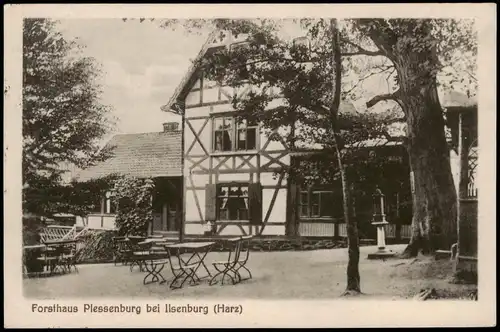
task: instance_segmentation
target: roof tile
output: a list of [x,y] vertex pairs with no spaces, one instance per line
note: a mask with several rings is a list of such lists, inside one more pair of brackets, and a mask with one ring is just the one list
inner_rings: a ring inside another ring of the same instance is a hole
[[108,142],[107,147],[113,147],[112,156],[103,162],[97,164],[81,171],[75,178],[79,181],[86,181],[99,178],[113,174],[118,174],[139,177],[182,176],[181,130],[172,132],[158,132],[135,134],[128,134],[116,135]]

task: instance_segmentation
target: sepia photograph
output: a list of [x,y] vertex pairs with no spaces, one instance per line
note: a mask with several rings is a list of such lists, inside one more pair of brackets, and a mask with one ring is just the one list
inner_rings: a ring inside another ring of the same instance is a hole
[[[147,315],[151,312],[174,315],[242,315],[251,310],[243,304],[245,300],[367,301],[376,309],[378,301],[438,303],[477,305],[484,293],[497,293],[478,282],[485,275],[494,276],[495,267],[479,264],[479,216],[494,220],[494,210],[479,213],[479,199],[492,194],[478,175],[484,156],[494,150],[493,132],[481,133],[479,122],[484,114],[491,117],[496,102],[479,103],[480,41],[478,19],[467,15],[452,17],[383,17],[332,15],[281,17],[216,15],[212,18],[159,16],[150,10],[150,16],[118,11],[109,17],[33,16],[21,18],[22,39],[20,100],[19,187],[22,222],[9,221],[21,237],[18,281],[30,315],[54,314]],[[4,99],[14,90],[4,77]]]

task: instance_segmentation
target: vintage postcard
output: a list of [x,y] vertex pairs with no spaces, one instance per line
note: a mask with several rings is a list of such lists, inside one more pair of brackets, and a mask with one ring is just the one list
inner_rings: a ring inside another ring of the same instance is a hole
[[334,4],[116,5],[4,5],[4,251],[5,327],[347,327],[496,326],[495,243],[496,75],[496,4]]

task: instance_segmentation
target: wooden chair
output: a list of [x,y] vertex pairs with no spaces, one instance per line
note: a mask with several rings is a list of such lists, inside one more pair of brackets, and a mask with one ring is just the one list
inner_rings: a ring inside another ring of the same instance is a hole
[[240,237],[224,240],[229,247],[229,251],[227,259],[228,260],[212,262],[214,269],[218,271],[211,279],[208,284],[212,285],[215,284],[218,276],[222,275],[221,281],[221,285],[225,284],[224,283],[224,279],[227,275],[231,280],[233,285],[241,279],[236,269],[239,260],[242,242]]

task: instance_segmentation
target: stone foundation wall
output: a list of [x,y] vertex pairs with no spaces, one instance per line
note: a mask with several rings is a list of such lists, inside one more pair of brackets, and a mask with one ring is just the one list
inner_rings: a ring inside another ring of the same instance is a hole
[[[269,252],[276,251],[302,251],[315,250],[328,249],[347,248],[347,241],[344,239],[285,239],[274,239],[256,238],[258,239],[253,239],[249,242],[250,250],[253,251]],[[218,241],[212,249],[212,251],[228,251],[231,247],[230,243],[223,241]],[[360,240],[360,246],[372,245],[376,244],[374,240]],[[189,241],[207,241],[207,239],[197,239]],[[246,244],[244,250],[248,247]]]

